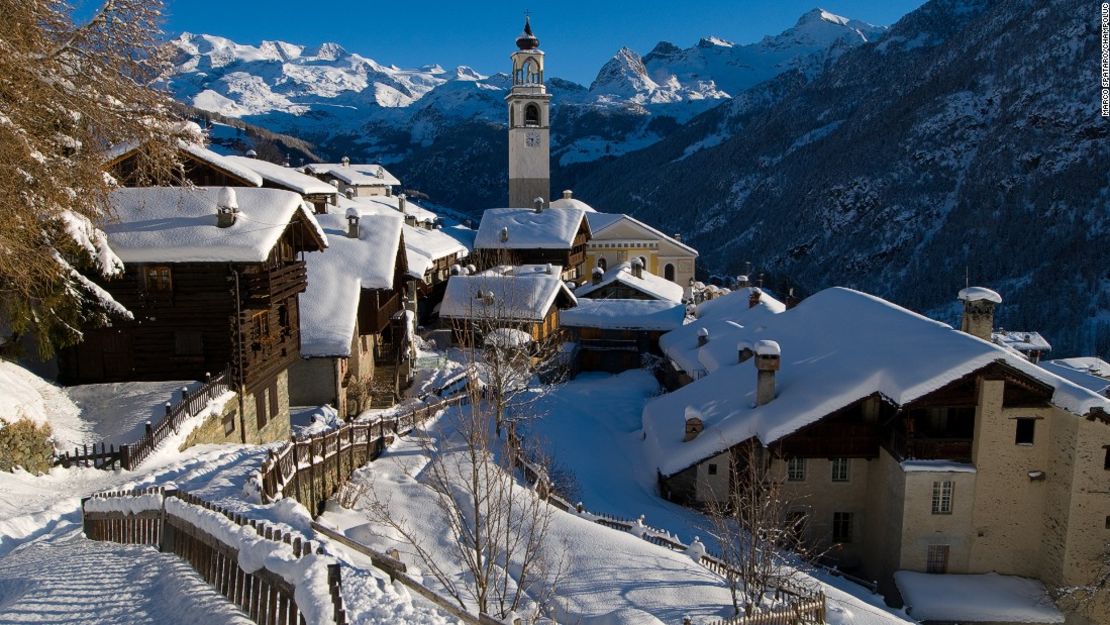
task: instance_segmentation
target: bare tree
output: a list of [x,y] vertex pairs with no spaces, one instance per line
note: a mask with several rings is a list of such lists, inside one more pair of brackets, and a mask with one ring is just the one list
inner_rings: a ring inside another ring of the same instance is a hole
[[[453,550],[448,561],[432,551],[413,520],[400,517],[373,487],[365,496],[371,519],[396,532],[416,553],[421,565],[463,609],[477,608],[479,612],[503,618],[514,612],[529,611],[533,617],[552,614],[556,590],[563,568],[548,540],[553,508],[536,491],[522,487],[514,475],[517,464],[511,449],[494,434],[492,412],[483,402],[479,384],[468,384],[469,406],[461,410],[450,437],[441,440],[438,451],[427,441],[424,449],[432,460],[419,477],[435,496],[438,517],[446,527]],[[458,445],[450,449],[452,441],[458,441]]]
[[728,488],[726,493],[712,493],[717,497],[707,504],[705,512],[710,522],[710,532],[719,545],[721,558],[731,571],[726,575],[735,613],[751,612],[767,597],[782,587],[797,586],[804,576],[804,563],[814,561],[820,555],[817,549],[804,541],[803,532],[806,516],[798,507],[798,502],[790,500],[784,491],[782,478],[771,471],[772,454],[752,441],[735,448],[730,455]]
[[1066,610],[1093,617],[1110,613],[1110,543],[1106,543],[1094,563],[1092,576],[1088,582],[1080,585],[1064,586],[1058,586],[1050,590],[1050,597]]
[[82,270],[110,276],[122,271],[122,264],[108,248],[100,227],[109,216],[108,195],[114,183],[104,172],[106,147],[135,140],[147,146],[137,164],[142,179],[165,177],[176,167],[175,134],[181,133],[169,96],[151,87],[168,69],[166,54],[159,44],[162,3],[156,0],[106,0],[84,23],[74,23],[72,5],[58,0],[0,0],[0,223],[0,314],[10,335],[34,335],[42,356],[79,339],[81,323],[104,319],[105,310],[127,315],[104,291],[82,276]]

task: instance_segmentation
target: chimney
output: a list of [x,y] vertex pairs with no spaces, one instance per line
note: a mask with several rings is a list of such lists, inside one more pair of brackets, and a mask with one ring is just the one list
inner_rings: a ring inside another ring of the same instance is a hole
[[246,157],[251,158],[257,158],[257,152],[253,149],[249,149],[245,154]]
[[397,196],[398,198],[398,209],[402,214],[406,213],[407,207],[407,194],[402,193]]
[[509,237],[509,230],[507,226],[501,229],[500,234],[500,241],[504,243],[508,241]]
[[349,167],[350,163],[350,158],[347,156],[343,156],[341,159],[341,163],[342,167]]
[[745,288],[750,286],[750,282],[748,276],[743,274],[736,277],[736,288]]
[[678,242],[682,242],[683,240],[681,233],[674,233],[672,238]]
[[754,353],[752,346],[749,342],[745,340],[739,341],[737,346],[738,354],[738,363],[741,363],[745,362],[753,357]]
[[542,213],[544,209],[544,199],[541,197],[537,197],[533,200],[534,208],[534,213]]
[[757,391],[756,406],[767,404],[775,398],[775,372],[780,369],[781,355],[781,348],[777,342],[770,340],[760,340],[754,345],[755,363],[757,370]]
[[685,407],[685,428],[683,442],[687,442],[694,439],[703,431],[704,427],[703,419],[699,410],[692,406]]
[[573,194],[572,190],[568,189],[562,192],[562,198],[566,200],[570,200],[573,199]]
[[708,328],[703,327],[698,330],[697,336],[698,338],[697,343],[698,347],[704,346],[708,343],[710,334]]
[[1002,303],[1001,296],[993,290],[983,287],[970,287],[960,290],[957,298],[963,302],[963,311],[960,329],[964,332],[991,342],[993,326],[995,306]]
[[360,234],[360,216],[358,212],[355,208],[351,207],[346,212],[346,218],[348,222],[347,238],[359,238]]
[[642,261],[638,257],[632,261],[631,266],[631,273],[635,278],[642,279],[643,277],[643,265]]
[[545,266],[544,270],[547,275],[552,275],[553,273],[553,267],[551,263],[547,263]]
[[749,304],[749,308],[753,308],[759,304],[761,299],[762,292],[759,287],[753,287],[750,289]]
[[349,199],[353,199],[355,196],[355,190],[353,187],[349,187],[344,191],[344,195]]
[[592,272],[592,284],[595,285],[600,284],[603,278],[604,274],[603,270],[599,267],[595,267]]
[[234,189],[228,187],[224,187],[219,190],[217,201],[217,226],[221,228],[226,228],[231,226],[236,223],[238,214],[238,208],[237,197]]
[[784,302],[786,311],[795,307],[800,302],[800,298],[795,295],[793,287],[789,288]]

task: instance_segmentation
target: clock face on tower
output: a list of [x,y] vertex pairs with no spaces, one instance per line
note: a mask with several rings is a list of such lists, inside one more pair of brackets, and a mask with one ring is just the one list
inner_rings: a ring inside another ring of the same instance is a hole
[[540,144],[540,134],[536,131],[528,131],[525,136],[526,142],[527,147],[538,147]]

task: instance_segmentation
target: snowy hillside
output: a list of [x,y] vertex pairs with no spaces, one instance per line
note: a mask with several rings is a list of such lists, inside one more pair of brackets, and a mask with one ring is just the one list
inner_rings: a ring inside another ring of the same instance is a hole
[[683,232],[701,250],[705,268],[724,274],[745,273],[745,260],[768,273],[771,287],[797,286],[810,293],[831,285],[849,285],[876,293],[950,323],[956,316],[955,292],[969,281],[990,284],[1006,297],[997,322],[1008,329],[1040,331],[1054,347],[1053,358],[1110,351],[1107,210],[1110,144],[1087,85],[1097,83],[1096,66],[1083,60],[1097,57],[1097,21],[1078,0],[1044,4],[1030,0],[933,0],[898,21],[879,42],[845,52],[826,72],[810,80],[788,71],[687,123],[647,150],[571,172],[564,183],[594,205],[631,212],[669,232]]

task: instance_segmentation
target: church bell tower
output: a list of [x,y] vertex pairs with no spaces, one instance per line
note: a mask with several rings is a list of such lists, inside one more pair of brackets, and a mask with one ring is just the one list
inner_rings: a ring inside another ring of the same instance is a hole
[[511,56],[513,68],[511,92],[506,96],[509,116],[509,206],[516,208],[532,208],[536,198],[543,198],[545,207],[550,201],[550,96],[546,91],[543,79],[544,65],[544,53],[538,49],[539,41],[532,31],[530,21],[527,17],[523,33],[515,40],[518,48]]

